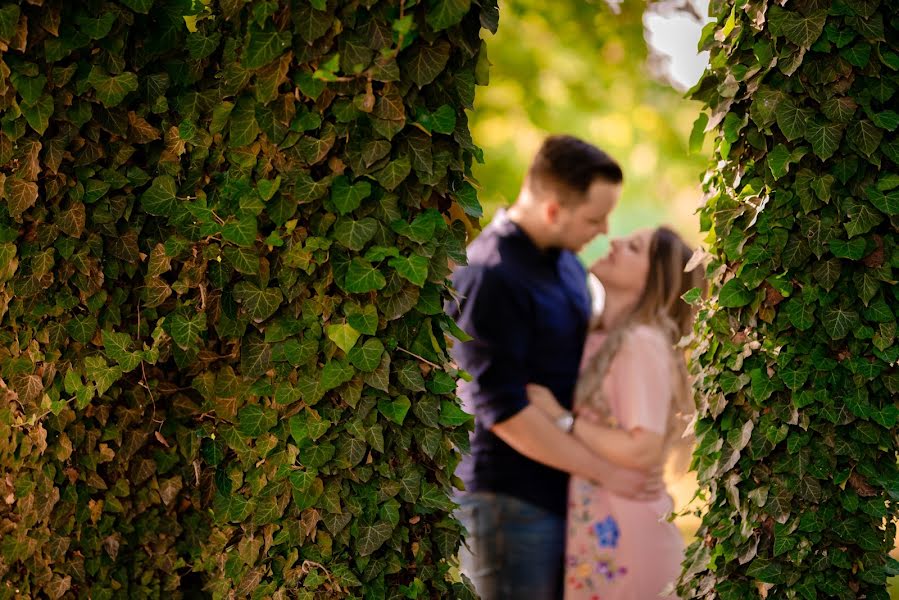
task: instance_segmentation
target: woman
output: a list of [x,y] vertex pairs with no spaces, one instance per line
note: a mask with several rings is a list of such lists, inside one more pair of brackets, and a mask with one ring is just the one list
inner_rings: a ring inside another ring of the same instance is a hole
[[[591,271],[604,285],[605,309],[587,338],[575,400],[576,417],[571,433],[605,459],[626,468],[646,471],[665,462],[673,451],[690,446],[683,434],[694,407],[683,351],[676,348],[680,339],[691,331],[693,315],[690,307],[680,296],[703,283],[699,270],[684,272],[693,252],[675,233],[666,228],[642,231],[612,243],[610,253],[592,266]],[[683,557],[683,541],[676,527],[665,519],[674,506],[669,494],[648,502],[625,499],[574,476],[570,484],[566,551],[565,600],[642,600],[659,598],[677,577]],[[550,419],[559,420],[566,412],[547,389],[529,385],[530,401],[545,411]],[[602,415],[602,419],[587,418],[587,414]]]

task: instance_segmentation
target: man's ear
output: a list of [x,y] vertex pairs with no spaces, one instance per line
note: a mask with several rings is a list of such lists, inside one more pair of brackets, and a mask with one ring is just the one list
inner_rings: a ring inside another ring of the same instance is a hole
[[555,224],[558,220],[561,210],[561,206],[554,194],[544,199],[543,204],[543,209],[545,218],[548,224]]

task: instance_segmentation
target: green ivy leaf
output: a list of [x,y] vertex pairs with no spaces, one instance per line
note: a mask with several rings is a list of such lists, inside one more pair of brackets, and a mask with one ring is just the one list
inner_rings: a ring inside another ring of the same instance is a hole
[[244,49],[243,62],[244,68],[253,69],[265,66],[290,48],[292,41],[291,31],[261,31],[252,27],[249,30],[247,44]]
[[349,249],[356,251],[360,251],[374,236],[378,229],[376,220],[367,217],[362,219],[356,220],[349,218],[340,218],[335,226],[334,233],[334,238],[341,244]]
[[871,156],[878,148],[883,137],[883,131],[870,121],[866,120],[860,120],[851,124],[848,130],[848,138],[854,144],[867,156]]
[[775,110],[775,115],[777,123],[779,127],[789,141],[793,141],[805,135],[807,123],[811,121],[814,115],[812,111],[798,107],[795,102],[790,99],[784,99],[778,105]]
[[104,12],[98,16],[82,14],[75,16],[75,22],[82,32],[90,38],[94,40],[105,38],[111,31],[117,17],[115,12]]
[[174,178],[169,175],[162,175],[155,178],[152,184],[141,196],[141,204],[145,211],[149,214],[157,216],[166,216],[171,217],[177,214],[176,208],[178,204],[176,196],[176,186]]
[[117,381],[122,377],[122,371],[118,366],[110,367],[102,357],[98,356],[90,356],[85,358],[85,373],[89,381],[93,382],[98,396],[102,396]]
[[9,41],[15,36],[17,27],[20,17],[20,7],[15,4],[10,4],[0,8],[0,40]]
[[239,147],[248,145],[255,141],[261,131],[256,119],[256,103],[252,98],[245,96],[240,98],[230,114],[229,131],[229,137],[231,145],[235,147]]
[[378,402],[378,409],[384,416],[398,425],[402,426],[406,415],[411,405],[409,398],[403,394],[393,399],[387,398],[381,398]]
[[411,172],[411,163],[408,156],[404,156],[396,160],[392,161],[385,167],[373,175],[377,181],[387,190],[392,191],[402,183]]
[[226,241],[245,247],[253,247],[258,236],[257,221],[256,217],[249,215],[244,215],[237,219],[228,221],[222,228],[222,238]]
[[356,539],[355,548],[359,556],[364,557],[371,555],[383,545],[390,537],[394,528],[388,523],[383,521],[371,526],[363,526],[359,528],[359,533]]
[[429,261],[426,257],[415,254],[405,257],[402,256],[389,259],[389,265],[395,269],[399,275],[418,286],[423,286],[427,279],[428,273]]
[[283,294],[279,288],[261,288],[248,281],[240,281],[234,287],[233,295],[235,300],[240,303],[254,322],[260,323],[266,320],[276,312],[283,301]]
[[378,314],[375,305],[367,305],[363,307],[356,305],[351,305],[346,311],[349,324],[355,329],[366,335],[376,335],[378,324]]
[[384,347],[382,342],[375,338],[370,338],[361,346],[354,347],[349,351],[348,358],[353,366],[362,371],[368,373],[377,369],[380,364],[382,355],[384,354]]
[[442,399],[441,404],[440,416],[438,421],[440,425],[447,427],[455,427],[465,425],[474,419],[458,405],[453,401]]
[[828,243],[830,249],[834,256],[841,258],[846,258],[852,260],[859,260],[865,255],[866,241],[862,238],[854,238],[850,240],[831,239]]
[[362,200],[366,199],[371,193],[371,186],[369,182],[363,180],[351,185],[345,176],[339,176],[331,183],[331,200],[341,215],[346,215],[357,209],[361,204]]
[[351,325],[345,323],[343,324],[337,324],[326,326],[326,335],[342,350],[348,354],[353,348],[361,335],[359,331],[355,330]]
[[237,421],[239,431],[244,435],[253,438],[257,438],[274,427],[277,423],[277,412],[269,408],[264,408],[256,404],[252,404],[244,407],[239,411]]
[[199,312],[191,316],[188,316],[182,313],[176,313],[167,317],[164,323],[164,327],[166,331],[180,348],[185,350],[191,347],[196,346],[200,339],[200,336],[206,331],[207,321],[205,312]]
[[744,284],[738,279],[732,279],[727,282],[722,287],[719,293],[719,305],[725,308],[737,308],[748,305],[754,299],[755,295],[752,291],[748,290]]
[[823,324],[825,330],[832,339],[842,339],[855,327],[858,322],[858,315],[855,311],[841,307],[832,307],[824,310],[822,314]]
[[899,214],[899,190],[893,190],[885,193],[872,185],[864,189],[867,197],[876,208],[885,214],[891,216]]
[[17,177],[6,177],[4,184],[4,194],[7,204],[7,209],[10,217],[16,219],[35,204],[38,198],[38,187],[36,183],[23,180]]
[[321,372],[321,385],[325,391],[336,388],[350,380],[355,373],[355,369],[345,360],[330,360],[323,368]]
[[810,121],[807,125],[805,136],[812,144],[813,149],[816,155],[823,160],[829,159],[836,151],[839,147],[840,142],[842,138],[844,126],[838,123],[830,123],[817,118]]
[[134,92],[138,89],[138,78],[134,73],[128,72],[112,77],[105,73],[101,67],[94,66],[87,80],[95,90],[97,98],[108,108],[112,108],[120,104],[129,93]]
[[357,257],[352,260],[345,276],[345,289],[352,293],[365,293],[382,289],[386,286],[386,280],[383,274],[372,266],[370,262],[362,258]]
[[427,12],[426,21],[434,31],[440,31],[458,24],[462,19],[470,10],[470,0],[440,0],[430,3],[431,6]]
[[433,45],[421,43],[412,51],[403,63],[403,72],[408,74],[412,81],[420,88],[432,82],[444,69],[449,61],[450,53],[450,44],[442,39]]

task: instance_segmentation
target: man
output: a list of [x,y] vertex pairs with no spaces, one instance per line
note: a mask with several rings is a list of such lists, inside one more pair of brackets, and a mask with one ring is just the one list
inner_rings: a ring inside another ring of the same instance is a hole
[[501,211],[468,248],[469,264],[456,270],[452,281],[462,301],[448,305],[448,311],[474,340],[456,344],[452,354],[459,365],[474,378],[458,389],[468,411],[476,416],[471,450],[456,470],[467,488],[459,497],[459,517],[469,534],[461,556],[462,570],[472,580],[482,600],[507,599],[547,600],[561,597],[568,473],[577,474],[629,497],[651,497],[658,487],[657,479],[619,470],[598,458],[572,436],[573,417],[569,414],[553,424],[528,403],[526,384],[533,383],[548,387],[566,408],[570,409],[590,313],[586,274],[575,253],[597,235],[607,233],[609,215],[621,195],[622,170],[613,159],[594,146],[571,136],[551,136],[544,142],[529,169],[516,202],[508,211]]

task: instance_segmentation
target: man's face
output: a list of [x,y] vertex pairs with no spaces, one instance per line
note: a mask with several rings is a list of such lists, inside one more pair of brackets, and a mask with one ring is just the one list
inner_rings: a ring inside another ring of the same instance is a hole
[[608,233],[608,218],[620,198],[622,186],[620,183],[613,183],[603,180],[595,179],[585,194],[582,202],[560,204],[557,210],[554,227],[558,247],[577,253],[589,242],[598,235]]

